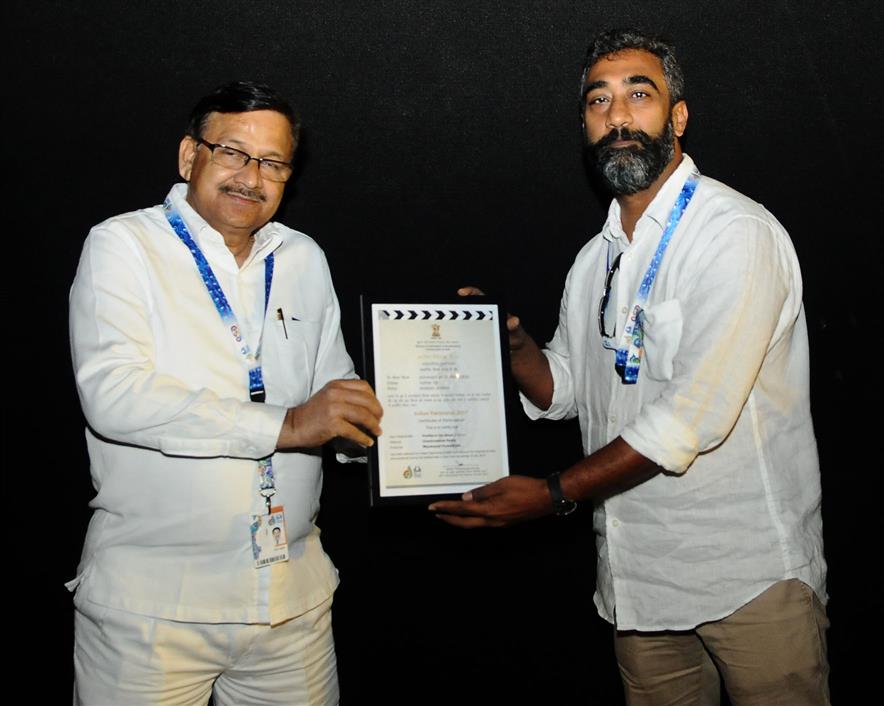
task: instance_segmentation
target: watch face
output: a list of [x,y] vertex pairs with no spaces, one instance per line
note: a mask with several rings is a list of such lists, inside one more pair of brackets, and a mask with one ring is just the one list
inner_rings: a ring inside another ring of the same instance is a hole
[[575,511],[577,507],[577,502],[565,499],[563,499],[556,504],[556,514],[562,516],[567,515]]
[[547,479],[547,483],[552,500],[555,514],[560,516],[569,514],[575,510],[577,506],[576,502],[572,500],[566,499],[563,495],[559,479],[559,473],[551,474]]

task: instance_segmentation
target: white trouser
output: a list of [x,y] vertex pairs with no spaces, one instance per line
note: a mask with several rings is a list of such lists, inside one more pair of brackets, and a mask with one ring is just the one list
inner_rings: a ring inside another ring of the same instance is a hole
[[302,615],[273,627],[261,624],[216,624],[169,621],[115,610],[92,604],[75,613],[75,706],[119,706],[165,704],[180,706],[205,706],[211,693],[217,706],[277,705],[282,706],[329,706],[338,703],[339,695],[331,622],[331,598]]

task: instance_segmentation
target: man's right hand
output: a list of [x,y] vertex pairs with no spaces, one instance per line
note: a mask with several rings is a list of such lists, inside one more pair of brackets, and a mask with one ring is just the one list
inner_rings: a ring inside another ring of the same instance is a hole
[[[552,402],[553,388],[553,381],[548,361],[534,340],[523,328],[518,317],[508,313],[506,323],[509,339],[511,371],[520,390],[540,409],[547,410]],[[461,296],[484,296],[484,292],[476,287],[469,286],[458,288],[457,293]]]
[[[520,319],[516,316],[508,313],[506,324],[509,335],[509,345],[511,353],[517,352],[523,348],[530,337],[521,326]],[[482,290],[476,287],[467,286],[457,289],[458,296],[483,296],[486,294]]]
[[288,409],[277,442],[277,449],[318,447],[330,440],[338,437],[350,440],[364,447],[372,446],[375,442],[370,434],[377,438],[381,433],[380,420],[384,412],[369,384],[363,380],[343,379],[331,381],[302,405]]

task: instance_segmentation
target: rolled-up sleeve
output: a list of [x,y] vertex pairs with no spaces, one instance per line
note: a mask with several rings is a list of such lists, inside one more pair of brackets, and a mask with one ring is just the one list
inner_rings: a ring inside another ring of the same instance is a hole
[[683,473],[698,455],[719,445],[731,432],[749,398],[768,352],[794,323],[800,309],[800,274],[787,236],[760,216],[737,216],[710,239],[702,252],[691,252],[695,262],[684,270],[694,275],[678,282],[678,296],[683,314],[681,340],[672,365],[672,377],[654,399],[647,401],[620,436],[634,449],[670,472]]

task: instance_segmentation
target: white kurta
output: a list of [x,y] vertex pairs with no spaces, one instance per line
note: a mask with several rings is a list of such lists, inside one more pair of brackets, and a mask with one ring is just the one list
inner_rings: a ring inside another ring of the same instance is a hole
[[[201,622],[277,623],[311,609],[329,596],[337,585],[337,573],[322,549],[315,521],[321,487],[321,452],[273,452],[286,409],[302,403],[333,378],[353,377],[353,367],[341,337],[338,305],[323,252],[310,237],[273,222],[258,231],[252,254],[240,269],[219,235],[185,202],[186,184],[173,186],[171,198],[216,275],[253,351],[260,345],[267,404],[249,402],[247,369],[211,300],[190,253],[166,221],[160,206],[114,217],[92,229],[86,242],[71,293],[70,318],[73,360],[81,402],[89,427],[86,434],[96,495],[78,576],[69,586],[78,586],[75,599],[165,619]],[[248,515],[266,511],[258,490],[257,459],[271,455],[278,491],[273,503],[284,505],[291,560],[265,569],[254,569]],[[264,259],[273,251],[275,268],[266,317]]]

